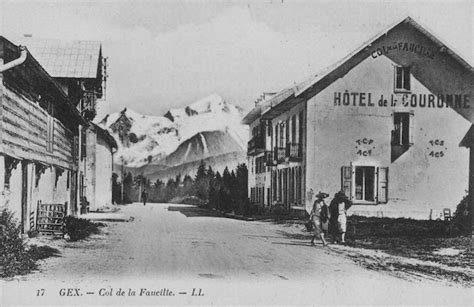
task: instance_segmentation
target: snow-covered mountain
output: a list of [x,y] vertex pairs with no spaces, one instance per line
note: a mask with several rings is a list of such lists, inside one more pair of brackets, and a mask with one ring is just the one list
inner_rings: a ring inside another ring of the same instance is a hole
[[142,168],[148,165],[163,165],[167,167],[172,167],[190,162],[235,152],[242,152],[246,150],[248,135],[248,127],[240,124],[243,115],[243,110],[225,101],[218,94],[213,94],[180,109],[171,109],[162,116],[152,116],[140,114],[128,108],[123,109],[122,111],[105,116],[98,124],[107,129],[116,139],[119,147],[117,152],[114,156],[115,163],[134,168]]

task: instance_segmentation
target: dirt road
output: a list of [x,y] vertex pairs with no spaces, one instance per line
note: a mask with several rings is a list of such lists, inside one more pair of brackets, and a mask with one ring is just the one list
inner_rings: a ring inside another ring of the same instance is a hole
[[[161,204],[132,204],[122,208],[122,214],[133,216],[134,221],[108,223],[101,234],[82,242],[56,243],[62,256],[45,259],[40,264],[40,271],[3,284],[4,288],[19,292],[21,287],[33,288],[41,284],[48,284],[51,302],[56,302],[58,286],[88,289],[90,303],[101,302],[93,299],[101,288],[132,288],[172,286],[188,294],[197,286],[207,294],[201,298],[189,297],[187,303],[309,303],[390,304],[394,303],[413,304],[471,304],[471,289],[449,286],[426,280],[403,280],[380,272],[367,270],[335,250],[321,245],[311,246],[299,233],[284,226],[267,222],[249,222],[225,218],[208,211],[185,205]],[[150,297],[136,298],[127,297],[128,303],[140,304],[155,303]],[[84,295],[81,300],[61,301],[62,303],[89,302]],[[166,304],[183,303],[169,298],[162,298]],[[107,302],[122,302],[118,296],[112,295]]]

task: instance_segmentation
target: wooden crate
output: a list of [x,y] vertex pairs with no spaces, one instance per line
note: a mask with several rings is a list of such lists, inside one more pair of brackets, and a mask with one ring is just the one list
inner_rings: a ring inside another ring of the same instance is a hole
[[38,202],[37,217],[36,227],[39,234],[48,235],[63,235],[63,225],[65,214],[65,204],[43,204],[40,202]]

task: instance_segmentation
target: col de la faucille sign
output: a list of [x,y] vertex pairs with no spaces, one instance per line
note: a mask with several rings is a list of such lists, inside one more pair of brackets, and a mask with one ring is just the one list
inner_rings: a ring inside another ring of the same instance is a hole
[[428,94],[411,94],[406,93],[402,94],[391,94],[387,95],[379,94],[375,94],[368,92],[352,92],[346,91],[344,92],[334,92],[334,105],[339,106],[377,107],[394,107],[398,106],[418,108],[438,108],[438,109],[450,107],[456,109],[466,109],[470,108],[470,94],[442,94],[438,95]]
[[412,42],[401,41],[397,42],[394,42],[388,45],[384,45],[374,50],[373,50],[371,54],[372,58],[376,58],[384,54],[387,54],[394,51],[411,52],[428,58],[433,59],[435,54],[432,48]]

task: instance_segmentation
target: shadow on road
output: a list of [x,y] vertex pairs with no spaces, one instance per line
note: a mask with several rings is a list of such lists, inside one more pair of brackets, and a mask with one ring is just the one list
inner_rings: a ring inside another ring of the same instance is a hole
[[312,238],[313,234],[314,233],[292,233],[279,230],[277,233],[291,239],[300,240],[309,240]]
[[168,211],[177,211],[186,216],[187,217],[224,217],[221,213],[214,211],[197,207],[193,206],[168,206]]
[[[308,241],[292,241],[288,242],[272,242],[272,244],[283,245],[300,246],[308,247],[312,248],[315,248],[315,245],[310,244],[310,242]],[[319,246],[323,247],[323,245],[318,243],[316,246],[321,245]]]

